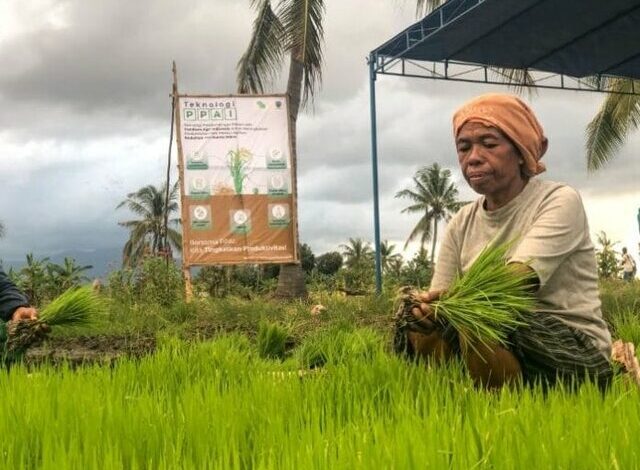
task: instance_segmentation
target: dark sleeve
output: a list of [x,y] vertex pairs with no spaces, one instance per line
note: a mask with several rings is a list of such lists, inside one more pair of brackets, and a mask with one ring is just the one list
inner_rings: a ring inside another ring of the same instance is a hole
[[11,317],[14,311],[19,307],[24,306],[28,306],[29,304],[28,300],[9,278],[1,268],[0,271],[0,318],[5,321],[8,321]]

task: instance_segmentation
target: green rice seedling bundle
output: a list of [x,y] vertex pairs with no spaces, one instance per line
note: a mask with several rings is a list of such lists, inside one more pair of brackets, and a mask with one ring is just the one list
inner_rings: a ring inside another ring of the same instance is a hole
[[266,359],[284,359],[286,351],[287,342],[289,337],[289,332],[283,327],[277,324],[264,321],[260,324],[256,340],[259,356]]
[[458,333],[461,343],[475,349],[474,345],[480,344],[490,347],[497,345],[506,345],[509,333],[519,326],[525,324],[523,317],[527,312],[532,312],[535,306],[535,298],[529,287],[535,274],[528,270],[518,269],[506,264],[506,254],[512,243],[496,245],[491,244],[485,247],[467,272],[455,280],[449,290],[438,300],[432,303],[435,318],[440,317],[451,325]]
[[36,320],[24,320],[8,323],[5,329],[4,356],[9,359],[18,357],[30,347],[43,339],[52,327],[62,327],[66,328],[86,325],[94,318],[105,310],[104,302],[89,286],[80,288],[71,288],[55,299],[43,309]]

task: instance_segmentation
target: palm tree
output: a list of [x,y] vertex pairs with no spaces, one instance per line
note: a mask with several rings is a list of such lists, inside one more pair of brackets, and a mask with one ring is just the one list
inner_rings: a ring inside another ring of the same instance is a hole
[[[289,98],[289,113],[292,148],[292,159],[296,158],[296,125],[299,109],[312,99],[321,82],[324,0],[279,0],[274,11],[271,0],[250,0],[251,6],[256,8],[257,14],[248,48],[239,61],[237,80],[239,93],[264,93],[269,82],[276,78],[282,68],[286,55],[289,59],[289,67],[287,88],[286,92]],[[301,265],[281,265],[276,296],[288,298],[297,298],[307,296]]]
[[626,95],[621,93],[630,93],[634,90],[640,89],[640,81],[627,79],[608,79],[606,85],[607,89],[618,93],[608,93],[599,110],[587,127],[586,131],[587,137],[586,147],[587,165],[589,170],[594,171],[605,165],[621,148],[631,132],[638,129],[640,125],[640,96],[630,94]]
[[451,171],[440,167],[436,162],[432,166],[419,169],[413,177],[414,188],[401,190],[394,197],[399,198],[409,198],[413,203],[401,211],[405,213],[419,213],[423,215],[410,234],[405,244],[405,249],[410,242],[420,235],[422,248],[428,239],[432,240],[431,261],[433,265],[437,235],[438,223],[443,220],[448,221],[466,202],[457,201],[458,191],[454,183],[450,181]]
[[1,221],[0,224],[0,238],[4,237],[5,233],[5,228],[3,223]]
[[[179,251],[181,250],[182,237],[180,232],[176,229],[167,227],[168,246],[164,247],[164,221],[165,211],[169,214],[178,211],[177,197],[178,193],[178,183],[176,182],[171,189],[169,196],[169,204],[165,208],[165,198],[166,188],[164,184],[159,189],[152,185],[145,186],[137,191],[127,194],[127,199],[118,204],[117,208],[126,207],[135,214],[141,216],[141,219],[119,222],[119,225],[130,229],[130,236],[123,250],[123,266],[135,266],[140,260],[144,254],[158,255],[162,253],[169,253],[172,246]],[[169,222],[176,226],[180,223],[180,218],[172,218]]]
[[32,253],[27,253],[26,258],[27,264],[19,271],[20,286],[27,296],[30,302],[34,305],[38,305],[43,298],[46,285],[46,268],[49,258],[44,258],[41,260],[37,260]]
[[345,259],[345,265],[349,268],[355,268],[360,267],[373,260],[373,251],[370,245],[361,238],[349,238],[349,244],[343,244],[339,246],[343,251],[343,255]]
[[65,257],[62,265],[52,263],[47,266],[47,268],[54,280],[54,284],[60,291],[64,291],[83,282],[90,279],[82,273],[93,268],[92,264],[83,266],[77,265],[74,258]]
[[395,249],[395,244],[390,244],[387,240],[380,242],[380,246],[381,264],[382,268],[385,272],[389,271],[392,265],[397,264],[397,260],[400,260],[400,264],[402,264],[402,256],[398,253],[394,253]]

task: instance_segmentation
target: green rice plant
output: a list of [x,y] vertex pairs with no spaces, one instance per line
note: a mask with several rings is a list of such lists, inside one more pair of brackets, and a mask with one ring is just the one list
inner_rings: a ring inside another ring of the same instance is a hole
[[284,359],[286,351],[287,342],[289,337],[289,332],[283,327],[275,323],[264,321],[260,323],[256,340],[257,347],[259,356],[265,359]]
[[248,175],[248,168],[252,159],[252,155],[251,151],[245,148],[238,148],[235,150],[230,150],[227,154],[228,163],[227,164],[232,177],[236,194],[242,194],[244,181]]
[[519,326],[524,324],[522,314],[534,311],[535,299],[530,289],[530,284],[535,275],[530,270],[520,270],[506,264],[506,254],[512,243],[497,244],[490,244],[484,248],[470,268],[465,274],[456,278],[448,291],[438,300],[432,303],[435,318],[440,317],[450,324],[458,333],[461,342],[478,352],[474,345],[481,344],[490,348],[496,345],[506,345],[509,333]]
[[50,331],[50,327],[71,327],[86,326],[91,320],[105,311],[105,303],[89,286],[80,288],[71,288],[55,299],[41,311],[37,319],[14,321],[3,324],[0,330],[0,348],[3,361],[7,364],[14,362],[20,359],[28,348],[42,341]]
[[631,309],[625,309],[616,312],[610,319],[612,327],[612,335],[616,339],[621,339],[626,342],[632,342],[638,350],[640,347],[640,311],[635,311]]
[[82,287],[78,288],[71,288],[55,299],[44,308],[39,315],[38,321],[49,326],[63,326],[67,327],[76,326],[84,326],[97,316],[104,313],[105,309],[105,302],[89,287]]

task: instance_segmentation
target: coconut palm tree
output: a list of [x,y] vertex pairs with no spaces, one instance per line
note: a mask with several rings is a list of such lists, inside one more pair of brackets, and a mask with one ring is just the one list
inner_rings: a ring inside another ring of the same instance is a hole
[[65,257],[62,265],[59,265],[51,262],[47,267],[55,287],[60,291],[64,291],[83,282],[90,279],[82,273],[93,268],[93,265],[77,265],[74,258]]
[[345,266],[349,268],[355,268],[360,267],[373,260],[373,251],[370,245],[361,238],[349,238],[349,243],[340,245],[345,259]]
[[49,258],[44,258],[38,261],[32,253],[27,253],[26,258],[27,263],[19,272],[20,286],[28,298],[31,304],[38,305],[43,299],[47,283],[46,268]]
[[[252,36],[247,49],[238,64],[237,84],[239,93],[264,93],[272,80],[276,78],[284,65],[285,59],[289,59],[288,79],[286,92],[289,98],[289,113],[292,147],[292,159],[296,157],[296,124],[299,110],[313,97],[321,81],[322,59],[324,0],[250,0],[251,6],[257,10]],[[307,296],[303,272],[299,264],[281,266],[276,296],[290,298]]]
[[[169,204],[165,208],[165,198],[166,188],[164,184],[159,189],[152,185],[145,186],[137,191],[127,194],[127,198],[119,204],[117,208],[126,207],[135,214],[142,218],[118,223],[130,230],[130,236],[123,250],[123,266],[135,266],[145,253],[156,255],[169,252],[172,245],[176,250],[181,251],[182,236],[178,230],[168,227],[167,232],[168,246],[164,247],[164,221],[165,211],[170,214],[178,211],[177,197],[178,193],[178,186],[177,181],[171,189],[169,196]],[[177,226],[180,222],[179,218],[169,219],[170,224]]]
[[420,213],[422,216],[410,234],[405,244],[405,249],[410,242],[420,235],[421,248],[430,239],[432,240],[431,263],[433,264],[438,231],[438,225],[440,221],[448,221],[466,202],[457,201],[458,191],[456,185],[450,181],[451,170],[441,168],[439,164],[435,163],[433,165],[419,169],[413,178],[414,188],[401,190],[394,197],[399,198],[408,198],[413,203],[401,211],[405,213]]
[[0,224],[0,238],[4,237],[5,233],[5,228],[3,223],[1,221]]
[[381,265],[384,272],[388,272],[391,266],[398,260],[400,260],[400,265],[402,262],[402,256],[398,253],[394,253],[395,249],[395,245],[390,243],[386,240],[380,243]]

